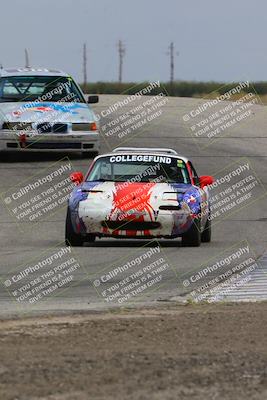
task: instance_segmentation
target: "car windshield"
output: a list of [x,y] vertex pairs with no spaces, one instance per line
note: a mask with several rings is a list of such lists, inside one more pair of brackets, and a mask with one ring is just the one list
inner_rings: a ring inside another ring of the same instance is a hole
[[183,160],[173,157],[157,155],[113,155],[111,156],[99,158],[95,163],[87,178],[87,181],[96,181],[135,182],[156,182],[179,183],[189,184],[190,180],[186,166]]
[[51,102],[75,102],[86,103],[79,89],[71,77],[45,76],[14,76],[12,77],[2,77],[0,80],[0,102],[26,102],[30,101]]

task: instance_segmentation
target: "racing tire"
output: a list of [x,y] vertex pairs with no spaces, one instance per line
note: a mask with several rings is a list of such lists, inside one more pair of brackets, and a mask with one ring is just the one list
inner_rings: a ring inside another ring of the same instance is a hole
[[182,236],[182,246],[193,247],[199,247],[201,243],[200,220],[199,222],[199,219],[195,219],[189,230],[184,234]]
[[207,219],[204,230],[201,235],[201,241],[205,243],[212,241],[211,240],[211,223],[210,219]]
[[65,227],[65,242],[66,246],[71,246],[75,247],[82,246],[83,244],[83,239],[81,235],[75,233],[75,232],[72,225],[70,212],[68,207]]
[[95,242],[96,236],[92,234],[88,234],[85,239],[85,243],[86,242],[92,243]]

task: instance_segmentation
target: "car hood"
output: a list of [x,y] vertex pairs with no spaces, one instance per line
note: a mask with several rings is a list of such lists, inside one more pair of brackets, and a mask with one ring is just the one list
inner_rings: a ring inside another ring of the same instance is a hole
[[92,122],[96,121],[96,117],[94,113],[86,103],[71,103],[49,102],[30,103],[28,102],[8,102],[6,103],[0,103],[0,122],[36,122],[40,121],[51,122]]
[[199,192],[197,188],[191,184],[173,183],[175,184],[164,183],[130,182],[84,182],[83,184],[75,188],[70,198],[69,204],[71,208],[76,208],[81,201],[89,201],[100,207],[103,202],[103,204],[112,203],[114,207],[122,210],[133,209],[142,209],[145,204],[149,204],[153,209],[155,205],[166,203],[167,204],[174,204],[178,201],[186,202],[192,208],[199,208]]
[[130,194],[134,191],[140,190],[149,192],[153,189],[157,188],[157,191],[162,192],[168,191],[179,192],[183,193],[187,190],[192,186],[191,184],[175,183],[169,183],[161,182],[163,183],[151,182],[121,182],[107,181],[103,182],[95,181],[90,182],[83,182],[79,189],[86,190],[90,190],[92,189],[101,190],[104,192],[117,192],[121,194],[121,195],[126,194]]

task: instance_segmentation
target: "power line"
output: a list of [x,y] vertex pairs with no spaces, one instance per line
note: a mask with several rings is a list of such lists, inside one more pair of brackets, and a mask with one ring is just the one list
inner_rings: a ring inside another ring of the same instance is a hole
[[122,81],[123,63],[123,59],[125,55],[126,51],[125,47],[121,40],[119,40],[118,44],[119,62],[119,70],[118,79],[121,84]]

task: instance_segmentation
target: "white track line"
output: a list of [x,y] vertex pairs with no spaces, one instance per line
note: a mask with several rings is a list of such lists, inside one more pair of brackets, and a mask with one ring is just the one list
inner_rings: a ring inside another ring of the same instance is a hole
[[235,288],[225,287],[224,290],[225,293],[220,294],[216,300],[217,301],[237,302],[242,301],[246,302],[251,301],[260,301],[267,300],[267,254],[265,253],[262,257],[257,260],[257,265],[256,269],[247,276],[248,282],[244,283],[238,287],[238,283],[243,279],[238,279],[235,283],[237,284]]

